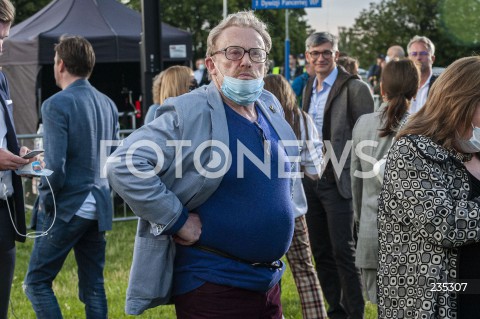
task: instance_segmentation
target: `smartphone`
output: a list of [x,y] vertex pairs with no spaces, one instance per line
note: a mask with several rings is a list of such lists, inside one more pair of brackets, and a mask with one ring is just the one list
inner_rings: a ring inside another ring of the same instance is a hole
[[32,150],[23,156],[22,157],[22,158],[27,159],[33,158],[34,157],[44,152],[44,150],[42,149],[34,149],[36,150]]

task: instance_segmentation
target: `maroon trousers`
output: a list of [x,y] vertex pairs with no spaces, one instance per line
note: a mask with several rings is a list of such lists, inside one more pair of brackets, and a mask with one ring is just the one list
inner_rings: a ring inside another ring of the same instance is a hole
[[282,319],[281,293],[279,284],[276,285],[267,292],[264,293],[209,283],[205,284],[194,290],[185,294],[179,295],[174,297],[176,313],[178,319],[243,319],[247,318],[252,319]]

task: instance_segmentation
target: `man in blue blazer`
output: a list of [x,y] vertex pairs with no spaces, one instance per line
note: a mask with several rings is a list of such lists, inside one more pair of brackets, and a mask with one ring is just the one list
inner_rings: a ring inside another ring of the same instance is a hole
[[63,37],[55,47],[54,72],[56,83],[62,90],[45,101],[41,107],[44,131],[45,164],[55,172],[47,179],[43,176],[39,191],[39,196],[35,204],[32,224],[39,230],[44,231],[54,222],[47,236],[36,238],[24,284],[26,293],[32,304],[38,318],[62,318],[61,312],[52,288],[52,282],[60,270],[70,250],[74,250],[78,268],[80,300],[86,305],[85,309],[87,318],[107,318],[107,302],[104,287],[103,271],[105,260],[105,231],[111,229],[113,212],[110,197],[110,191],[107,179],[101,177],[100,159],[102,154],[110,155],[109,147],[103,149],[103,140],[118,140],[118,113],[114,102],[109,98],[95,89],[88,80],[95,63],[95,55],[91,44],[81,36]]

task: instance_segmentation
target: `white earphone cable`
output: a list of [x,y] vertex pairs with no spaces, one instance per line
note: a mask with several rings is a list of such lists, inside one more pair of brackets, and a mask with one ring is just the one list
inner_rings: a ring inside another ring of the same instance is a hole
[[[6,201],[10,219],[15,230],[18,235],[24,237],[28,238],[32,238],[32,239],[48,235],[48,233],[53,226],[55,222],[56,218],[56,204],[54,195],[52,187],[49,181],[47,176],[45,176],[45,180],[46,179],[51,191],[53,200],[54,210],[53,220],[51,224],[47,230],[43,231],[37,231],[29,232],[25,234],[21,234],[17,229],[14,222],[8,199]],[[6,190],[6,186],[5,185],[5,189],[4,192]]]

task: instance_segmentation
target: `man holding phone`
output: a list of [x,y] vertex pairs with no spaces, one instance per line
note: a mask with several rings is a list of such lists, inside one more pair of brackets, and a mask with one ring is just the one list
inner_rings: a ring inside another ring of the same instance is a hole
[[[24,205],[23,198],[23,190],[20,176],[16,175],[13,171],[27,164],[36,160],[36,158],[25,159],[19,156],[25,155],[29,151],[27,147],[19,147],[14,126],[13,118],[12,101],[10,97],[9,88],[5,75],[0,70],[0,184],[0,279],[0,319],[6,319],[8,315],[8,306],[15,265],[15,241],[24,242],[25,238],[19,234],[25,234],[26,230]],[[10,28],[15,16],[15,9],[9,0],[0,0],[0,52],[3,52],[3,39],[9,35]],[[14,225],[10,219],[12,217]],[[8,209],[8,204],[11,209]]]
[[[15,171],[18,175],[26,177],[43,176],[50,176],[53,171],[44,168],[44,161],[36,160],[30,164],[32,165],[27,165],[20,168]],[[21,158],[28,159],[37,159],[40,154],[45,151],[41,149],[36,149],[28,152]]]
[[38,155],[39,155],[45,151],[42,149],[34,149],[36,150],[32,150],[28,152],[24,155],[23,154],[22,158],[27,159],[29,159],[37,156]]

